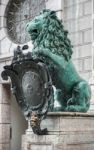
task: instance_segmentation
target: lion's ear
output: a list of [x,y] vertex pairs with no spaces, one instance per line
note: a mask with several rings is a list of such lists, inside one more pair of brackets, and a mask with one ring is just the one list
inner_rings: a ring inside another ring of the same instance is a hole
[[54,11],[50,11],[49,15],[51,18],[55,18],[56,16],[56,12]]

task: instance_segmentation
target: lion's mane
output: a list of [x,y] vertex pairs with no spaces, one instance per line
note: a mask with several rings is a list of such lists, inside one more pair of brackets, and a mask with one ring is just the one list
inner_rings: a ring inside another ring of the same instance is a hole
[[[41,33],[39,35],[35,41],[34,43],[36,43],[34,47],[35,49],[36,45],[38,47],[42,47],[45,51],[45,48],[48,48],[52,53],[60,55],[65,57],[66,60],[69,60],[72,54],[72,46],[70,40],[68,38],[68,31],[64,29],[64,27],[62,23],[62,21],[57,18],[56,13],[55,11],[45,10],[43,11],[42,12],[42,13],[44,16],[45,21],[44,22]],[[46,12],[46,16],[45,14]]]

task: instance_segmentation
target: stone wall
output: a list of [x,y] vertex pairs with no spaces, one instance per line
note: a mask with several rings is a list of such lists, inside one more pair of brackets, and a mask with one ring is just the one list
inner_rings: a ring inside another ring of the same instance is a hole
[[10,122],[11,124],[10,111],[10,86],[6,84],[4,85],[0,84],[0,150],[10,150],[10,146],[11,132],[10,134],[11,127]]
[[91,77],[91,73],[92,53],[92,0],[64,0],[64,15],[63,19],[65,24],[65,28],[68,29],[69,33],[69,37],[71,40],[74,47],[73,49],[74,51],[73,56],[73,60],[76,67],[81,76],[88,81],[89,81]]

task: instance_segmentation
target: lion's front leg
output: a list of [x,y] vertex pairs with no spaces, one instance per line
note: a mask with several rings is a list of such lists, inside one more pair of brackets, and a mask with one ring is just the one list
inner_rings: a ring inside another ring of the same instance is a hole
[[33,50],[35,51],[31,52],[35,55],[39,56],[50,57],[51,53],[51,51],[50,50],[46,48],[47,49],[41,48],[37,48]]
[[61,69],[61,70],[65,69],[67,64],[68,64],[68,60],[67,62],[64,57],[53,53],[48,49],[47,48],[45,49],[39,48],[41,49],[35,49],[33,53],[34,53],[39,56],[44,56],[46,60],[48,57],[50,61],[51,60],[54,64],[55,65]]
[[91,93],[90,88],[87,83],[88,82],[82,81],[80,82],[74,87],[72,95],[72,98],[69,99],[67,103],[67,106],[66,111],[81,112],[85,112],[89,109],[90,103]]

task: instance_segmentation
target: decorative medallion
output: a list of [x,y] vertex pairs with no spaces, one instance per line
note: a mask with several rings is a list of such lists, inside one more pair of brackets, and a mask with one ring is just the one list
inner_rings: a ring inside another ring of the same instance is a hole
[[32,53],[30,52],[24,54],[20,46],[18,46],[16,50],[14,52],[14,56],[11,64],[6,66],[4,66],[4,70],[2,73],[2,78],[5,80],[7,80],[9,76],[11,80],[11,86],[12,91],[16,98],[17,102],[25,116],[28,121],[30,118],[31,126],[35,134],[47,134],[47,129],[41,130],[40,127],[41,120],[46,116],[49,106],[49,102],[51,105],[51,101],[53,96],[52,83],[51,79],[47,66],[39,59],[35,59],[32,57]]

